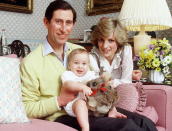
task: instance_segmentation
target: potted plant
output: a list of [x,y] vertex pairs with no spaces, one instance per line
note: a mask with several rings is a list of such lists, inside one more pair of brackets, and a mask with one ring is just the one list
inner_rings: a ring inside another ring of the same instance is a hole
[[149,79],[153,82],[157,83],[161,83],[164,81],[164,77],[168,76],[170,73],[170,67],[172,67],[172,47],[169,43],[169,41],[165,38],[161,39],[163,40],[159,39],[153,39],[149,45],[140,51],[138,56],[135,56],[134,60],[136,61],[138,67],[143,70],[148,70],[149,72]]

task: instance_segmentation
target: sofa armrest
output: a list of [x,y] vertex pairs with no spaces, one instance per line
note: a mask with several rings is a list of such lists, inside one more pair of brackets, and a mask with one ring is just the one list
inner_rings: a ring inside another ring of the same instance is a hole
[[172,123],[171,125],[172,116],[171,118],[172,114],[172,86],[162,85],[144,85],[145,90],[146,88],[147,96],[147,106],[153,106],[156,110],[158,114],[159,119],[158,120],[157,124],[155,125],[163,127],[167,130],[165,131],[170,131],[172,128]]

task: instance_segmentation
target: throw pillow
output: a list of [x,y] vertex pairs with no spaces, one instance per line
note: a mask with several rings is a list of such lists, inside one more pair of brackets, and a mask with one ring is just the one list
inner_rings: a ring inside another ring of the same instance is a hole
[[158,120],[158,114],[154,107],[152,106],[148,106],[144,108],[142,112],[138,111],[136,111],[137,113],[147,117],[150,119],[156,124]]
[[137,110],[141,112],[142,110],[143,112],[143,110],[146,105],[146,94],[143,88],[142,83],[138,82],[139,83],[127,84],[122,84],[117,87],[117,91],[119,98],[116,104],[116,107],[122,108],[129,111],[133,112]]
[[22,101],[21,90],[20,76],[19,67],[19,59],[16,58],[0,57],[0,123],[4,123],[23,122],[27,122],[29,121],[26,115]]

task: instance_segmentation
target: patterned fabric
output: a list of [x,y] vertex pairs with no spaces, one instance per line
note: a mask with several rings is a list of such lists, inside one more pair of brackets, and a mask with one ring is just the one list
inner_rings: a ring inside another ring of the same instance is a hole
[[116,107],[117,107],[133,112],[135,111],[139,103],[139,94],[137,90],[133,85],[134,84],[122,84],[117,87],[117,91],[119,99],[116,105]]
[[20,84],[20,80],[19,65],[19,59],[15,58],[0,57],[0,123],[4,123],[23,122],[27,122],[29,121],[26,115],[23,104],[22,105],[22,100]]
[[139,83],[129,84],[122,84],[117,87],[117,90],[119,99],[116,105],[116,106],[127,110],[132,112],[136,111],[141,112],[143,111],[146,105],[147,96],[144,89],[142,85],[142,83],[138,82]]

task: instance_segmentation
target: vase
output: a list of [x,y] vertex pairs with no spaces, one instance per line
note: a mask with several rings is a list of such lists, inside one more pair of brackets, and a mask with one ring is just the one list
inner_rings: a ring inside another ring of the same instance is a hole
[[165,78],[163,73],[159,71],[154,70],[150,70],[149,73],[149,80],[154,83],[163,83],[163,82]]

